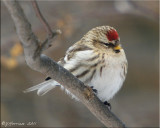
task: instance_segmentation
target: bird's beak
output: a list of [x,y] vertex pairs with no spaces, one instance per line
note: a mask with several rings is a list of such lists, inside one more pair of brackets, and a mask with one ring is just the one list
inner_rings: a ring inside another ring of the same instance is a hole
[[114,47],[114,50],[119,50],[123,48],[119,45],[118,45]]

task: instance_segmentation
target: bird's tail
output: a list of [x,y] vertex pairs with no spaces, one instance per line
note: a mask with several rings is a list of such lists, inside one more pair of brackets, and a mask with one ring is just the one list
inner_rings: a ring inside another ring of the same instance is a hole
[[71,93],[61,85],[57,82],[52,79],[50,79],[48,80],[43,82],[39,84],[29,88],[23,91],[24,93],[33,92],[31,91],[36,91],[37,89],[37,94],[38,96],[42,96],[57,86],[60,86],[63,91],[64,89],[66,93],[72,97],[72,99],[74,99],[78,101],[80,100],[76,97],[76,96]]
[[51,79],[46,81],[45,81],[39,84],[29,88],[23,91],[24,93],[33,92],[31,91],[36,91],[37,89],[37,95],[42,96],[57,86],[61,86],[59,83]]

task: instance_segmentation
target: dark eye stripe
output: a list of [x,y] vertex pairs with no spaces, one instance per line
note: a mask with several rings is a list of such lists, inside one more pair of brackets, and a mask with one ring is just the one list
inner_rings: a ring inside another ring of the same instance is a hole
[[110,43],[102,43],[105,45],[109,47],[114,47],[114,44]]

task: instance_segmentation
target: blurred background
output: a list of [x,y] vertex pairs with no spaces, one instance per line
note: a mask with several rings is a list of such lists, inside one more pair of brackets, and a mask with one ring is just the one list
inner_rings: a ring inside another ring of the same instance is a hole
[[[62,35],[58,36],[54,41],[54,45],[44,53],[56,60],[56,61],[64,55],[66,50],[75,42],[82,38],[82,36],[92,28],[97,26],[106,25],[110,25],[117,29],[121,38],[121,42],[126,53],[129,67],[128,70],[128,74],[124,85],[119,92],[110,102],[112,105],[112,111],[129,127],[159,127],[159,54],[159,1],[125,1],[71,1],[73,2],[65,1],[39,1],[38,3],[42,13],[53,29],[61,29]],[[29,68],[26,64],[24,58],[23,50],[21,46],[12,20],[2,1],[1,4],[1,120],[6,122],[23,123],[33,122],[37,123],[30,126],[41,127],[105,127],[82,103],[74,101],[62,91],[58,88],[51,91],[42,97],[38,97],[35,92],[24,95],[23,90],[41,82],[45,79],[44,75]],[[39,39],[44,40],[46,36],[45,30],[35,15],[34,11],[30,2],[28,1],[21,2],[20,3],[23,8],[26,15],[32,25],[32,29],[39,38]]]

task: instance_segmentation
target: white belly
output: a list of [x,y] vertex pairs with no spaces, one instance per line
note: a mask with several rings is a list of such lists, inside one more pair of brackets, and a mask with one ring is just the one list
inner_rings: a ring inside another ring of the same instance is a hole
[[[101,66],[104,65],[104,63],[100,64],[97,68],[96,66],[96,72],[92,78],[91,81],[84,83],[87,85],[92,86],[94,87],[92,88],[97,90],[97,93],[96,93],[98,97],[102,102],[110,100],[118,91],[121,87],[125,79],[126,74],[127,70],[127,62],[124,51],[121,48],[121,52],[117,54],[117,53],[110,52],[106,53],[105,59],[105,67],[103,67],[102,72],[101,74],[100,72]],[[73,67],[73,65],[74,65],[78,64],[74,62],[78,62],[80,61],[75,61],[75,58],[73,61],[69,61],[65,66],[66,69],[69,69]],[[75,75],[86,70],[86,67],[83,67],[83,66],[77,70],[75,71],[77,72],[73,72],[73,75]],[[82,81],[83,82],[89,77],[83,77],[79,79]],[[86,75],[91,76],[92,71]],[[82,55],[77,58],[84,57],[83,53]],[[90,55],[88,52],[85,56]],[[72,97],[75,97],[73,94]],[[67,89],[67,93],[69,92]],[[88,59],[87,56],[86,58]],[[80,60],[82,60],[81,58]],[[80,63],[82,63],[83,61]],[[76,97],[75,99],[77,99]]]
[[122,61],[117,60],[117,63],[112,64],[108,64],[105,68],[103,68],[101,77],[99,74],[100,74],[98,70],[95,75],[94,76],[94,77],[90,83],[89,84],[88,82],[89,86],[93,86],[93,88],[97,90],[97,95],[100,100],[104,102],[105,101],[107,101],[111,99],[118,91],[121,87],[125,79],[124,70],[126,70],[124,66],[123,66],[125,61],[124,60]]

